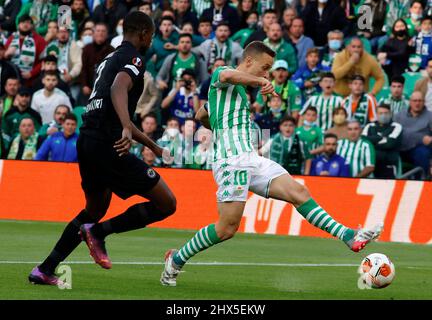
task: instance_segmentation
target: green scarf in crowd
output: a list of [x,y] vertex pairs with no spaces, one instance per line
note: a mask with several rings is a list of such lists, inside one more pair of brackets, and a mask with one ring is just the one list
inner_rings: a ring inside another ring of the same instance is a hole
[[[25,145],[23,154],[21,158],[21,160],[32,160],[35,156],[37,152],[38,133],[36,132],[25,141],[24,140]],[[21,139],[21,135],[17,135],[12,142],[11,145],[9,153],[7,157],[7,159],[16,159],[19,150],[19,146]]]

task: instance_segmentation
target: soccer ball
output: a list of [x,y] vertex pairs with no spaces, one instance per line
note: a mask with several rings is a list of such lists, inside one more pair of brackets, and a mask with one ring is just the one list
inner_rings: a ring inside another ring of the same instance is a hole
[[395,276],[395,269],[394,265],[390,259],[386,255],[379,253],[373,253],[364,258],[360,266],[358,271],[360,275],[359,284],[359,288],[361,284],[362,285],[367,288],[372,288],[377,289],[384,288],[391,284]]

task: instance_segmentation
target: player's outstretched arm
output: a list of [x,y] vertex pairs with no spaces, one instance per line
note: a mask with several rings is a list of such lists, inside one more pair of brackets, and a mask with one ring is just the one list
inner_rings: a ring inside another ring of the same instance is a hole
[[203,105],[198,111],[195,116],[195,118],[196,120],[201,122],[202,125],[206,128],[211,130],[211,127],[209,121],[209,116],[207,111]]
[[261,87],[261,94],[265,95],[268,94],[272,94],[277,95],[274,90],[273,86],[269,80],[263,77],[257,77],[252,75],[248,73],[237,70],[231,69],[227,69],[221,71],[219,75],[219,81],[222,83],[228,83],[234,85],[240,84],[241,85],[256,87]]

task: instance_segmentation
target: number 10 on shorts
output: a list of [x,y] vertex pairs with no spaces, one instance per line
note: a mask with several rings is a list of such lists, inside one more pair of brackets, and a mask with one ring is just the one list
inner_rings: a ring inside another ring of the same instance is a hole
[[247,171],[245,170],[235,170],[234,173],[234,185],[236,185],[245,186],[247,183]]

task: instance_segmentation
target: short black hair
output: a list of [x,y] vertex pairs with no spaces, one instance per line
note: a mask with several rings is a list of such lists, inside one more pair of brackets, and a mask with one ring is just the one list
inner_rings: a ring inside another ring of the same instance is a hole
[[145,119],[151,117],[149,118],[154,118],[157,124],[157,117],[155,113],[154,112],[150,112],[148,113],[142,117],[141,121],[144,121]]
[[276,55],[275,51],[262,42],[260,41],[253,41],[247,45],[243,52],[243,59],[245,58],[249,55],[255,55],[265,53],[269,55],[274,58]]
[[338,140],[338,136],[336,134],[332,133],[328,133],[324,135],[324,140],[331,138],[333,138],[337,140]]
[[336,115],[339,111],[343,111],[346,117],[348,117],[348,113],[346,109],[345,108],[340,106],[340,107],[335,108],[332,114],[332,116]]
[[194,79],[196,78],[196,74],[195,74],[194,70],[187,68],[188,69],[184,69],[181,74],[181,77],[185,76],[183,75],[188,75],[194,78]]
[[297,123],[297,122],[295,118],[289,115],[284,116],[281,120],[280,119],[279,125],[281,125],[286,122],[292,122],[295,126]]
[[182,39],[180,38],[184,38],[186,37],[190,39],[192,42],[193,40],[193,36],[189,33],[183,33],[179,35],[178,40]]
[[350,82],[352,82],[356,80],[359,80],[363,82],[364,83],[366,82],[364,77],[362,75],[358,74],[354,74],[350,79]]
[[58,61],[57,57],[54,55],[51,54],[46,56],[41,60],[44,62],[52,62],[57,63]]
[[269,8],[271,9],[266,9],[263,14],[263,16],[267,14],[274,14],[278,15],[277,14],[276,10]]
[[259,14],[258,11],[254,10],[248,12],[246,12],[245,15],[246,20],[252,15],[254,14],[257,15],[258,19],[259,18]]
[[421,23],[422,23],[427,20],[428,20],[432,21],[432,16],[428,15],[429,16],[426,16],[421,19]]
[[173,25],[175,22],[172,16],[164,15],[166,16],[162,16],[160,19],[159,24],[162,24],[163,21],[166,20],[170,21]]
[[412,8],[415,3],[419,3],[422,7],[424,10],[424,5],[422,0],[413,0],[410,5],[410,8]]
[[29,21],[33,24],[33,21],[30,15],[28,14],[24,14],[18,19],[18,23]]
[[203,23],[207,23],[212,24],[212,22],[213,22],[211,18],[205,16],[201,16],[199,20],[199,24]]
[[405,78],[401,75],[397,75],[395,76],[391,79],[391,83],[399,83],[404,85],[405,83]]
[[334,80],[336,80],[335,75],[331,72],[325,72],[321,74],[321,78],[320,81],[324,79],[325,78],[330,78]]
[[380,103],[382,104],[378,105],[378,108],[383,108],[389,110],[387,111],[391,111],[391,107],[390,105],[385,103]]
[[70,112],[65,116],[64,121],[69,120],[71,120],[77,123],[77,118],[75,114]]
[[123,21],[123,26],[124,34],[141,33],[145,31],[149,32],[153,32],[155,28],[154,23],[151,17],[144,13],[140,11],[135,11],[128,13],[125,17]]
[[43,78],[47,77],[48,76],[55,76],[58,80],[58,75],[56,70],[46,70],[48,71],[44,71]]
[[215,29],[216,31],[219,27],[224,26],[228,27],[229,30],[231,30],[229,23],[226,21],[221,21],[216,25]]
[[306,114],[307,111],[311,111],[316,113],[317,115],[318,113],[318,111],[316,107],[312,106],[308,106],[305,111]]
[[168,124],[168,123],[172,121],[176,121],[180,127],[180,122],[178,118],[174,116],[172,116],[168,118],[166,123]]

